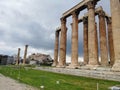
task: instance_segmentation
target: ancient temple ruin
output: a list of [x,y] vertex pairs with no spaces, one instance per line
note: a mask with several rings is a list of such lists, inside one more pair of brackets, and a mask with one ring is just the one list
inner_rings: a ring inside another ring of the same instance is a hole
[[[71,16],[72,16],[72,21],[71,26],[72,30],[71,48],[71,63],[69,66],[69,68],[79,68],[80,66],[78,62],[78,25],[79,23],[83,23],[83,29],[84,27],[83,34],[83,41],[84,47],[83,45],[84,60],[84,64],[86,67],[90,67],[91,69],[95,67],[102,66],[106,67],[107,66],[111,66],[113,71],[120,71],[120,0],[110,0],[111,12],[111,16],[107,15],[107,13],[103,10],[102,6],[96,8],[97,1],[98,2],[100,2],[100,0],[83,0],[83,1],[79,3],[75,6],[70,9],[64,13],[63,14],[60,20],[61,20],[61,27],[56,29],[55,34],[55,40],[54,57],[54,61],[53,66],[60,67],[66,67],[66,48],[67,34],[66,19]],[[101,61],[99,61],[98,48],[98,42],[97,29],[97,25],[98,23],[95,22],[95,17],[97,15],[99,20],[99,31],[100,49],[100,53]],[[78,18],[79,13],[86,8],[89,11],[80,18]],[[110,61],[110,63],[108,59],[108,54],[109,52]],[[108,39],[107,41],[106,35],[108,35]],[[59,57],[59,62],[58,59],[58,55]],[[107,30],[106,29],[107,26]],[[59,37],[60,35],[60,39]],[[60,46],[60,50],[59,48]]]

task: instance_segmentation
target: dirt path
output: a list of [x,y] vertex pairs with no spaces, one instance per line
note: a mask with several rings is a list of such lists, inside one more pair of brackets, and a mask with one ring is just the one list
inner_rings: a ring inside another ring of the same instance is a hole
[[20,83],[8,77],[6,77],[0,74],[0,90],[38,90],[30,86],[23,84]]

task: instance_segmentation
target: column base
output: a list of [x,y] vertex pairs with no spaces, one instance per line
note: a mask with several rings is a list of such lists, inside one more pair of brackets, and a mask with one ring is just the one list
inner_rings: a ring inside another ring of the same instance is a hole
[[111,65],[107,64],[105,65],[99,65],[102,67],[107,67]]
[[83,62],[83,66],[87,65],[88,63],[87,62]]
[[57,65],[57,63],[53,63],[52,66],[52,67],[56,67]]
[[120,60],[116,60],[111,70],[114,71],[120,71]]
[[58,65],[55,67],[60,68],[65,68],[65,65]]
[[96,68],[100,66],[101,65],[89,65],[89,64],[84,67],[87,69],[94,70],[98,69]]
[[24,65],[23,66],[28,64],[23,63],[20,65]]
[[78,64],[70,64],[70,65],[65,68],[69,68],[76,69],[80,68],[80,65]]

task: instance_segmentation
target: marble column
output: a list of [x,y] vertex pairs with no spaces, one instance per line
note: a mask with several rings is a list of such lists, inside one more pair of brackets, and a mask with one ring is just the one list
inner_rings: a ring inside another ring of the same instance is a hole
[[113,36],[112,25],[111,18],[109,17],[107,18],[107,22],[108,36],[108,41],[109,51],[110,61],[110,65],[113,66],[114,62],[114,51],[113,40]]
[[84,42],[83,46],[83,50],[84,52],[83,51],[84,55],[84,63],[85,65],[88,64],[89,60],[88,53],[88,17],[84,17],[83,20],[83,44]]
[[59,43],[59,32],[61,31],[57,30],[56,29],[55,36],[55,40],[54,53],[54,61],[52,65],[53,66],[57,66],[58,62],[58,55]]
[[96,49],[96,54],[97,52],[96,56],[97,54],[97,61],[99,65],[99,59],[98,46],[98,39],[97,26],[97,22],[95,22],[95,41],[96,45],[95,43],[96,47],[95,45]]
[[115,62],[112,68],[113,71],[120,71],[120,0],[110,0],[111,6],[111,12],[112,18],[111,16],[112,20],[112,24],[113,38],[114,49],[115,57]]
[[60,43],[60,51],[59,58],[59,62],[57,66],[58,67],[65,67],[66,63],[66,45],[67,33],[66,22],[66,18],[61,18],[61,30]]
[[91,1],[87,3],[88,7],[88,44],[89,52],[88,50],[89,54],[89,60],[88,64],[89,66],[93,66],[93,68],[96,66],[98,66],[98,57],[97,59],[98,55],[97,52],[96,48],[97,50],[96,45],[96,36],[95,23],[95,2],[93,1]]
[[20,60],[20,48],[18,48],[18,52],[17,57],[16,65],[18,65]]
[[27,52],[28,45],[25,45],[25,49],[24,54],[23,64],[25,64],[26,60]]
[[100,11],[99,14],[99,29],[100,43],[100,51],[101,61],[101,65],[104,66],[108,66],[108,51],[107,42],[106,29],[105,16],[105,15],[104,11]]
[[72,37],[71,50],[71,64],[68,66],[71,68],[78,68],[79,67],[78,60],[78,16],[79,12],[73,12],[72,15],[72,21],[73,19],[72,26]]

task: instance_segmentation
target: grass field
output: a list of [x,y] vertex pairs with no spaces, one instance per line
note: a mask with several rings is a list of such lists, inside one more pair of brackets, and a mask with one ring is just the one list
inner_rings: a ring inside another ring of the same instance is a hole
[[8,76],[14,79],[18,80],[23,83],[39,88],[40,88],[41,85],[44,85],[45,89],[43,90],[96,90],[97,86],[97,82],[99,85],[99,90],[108,90],[108,87],[116,85],[120,85],[120,82],[111,81],[98,79],[88,78],[76,76],[60,74],[49,72],[44,71],[34,70],[29,67],[30,68],[26,68],[22,66],[18,67],[20,66],[0,66],[0,73],[6,76]]

